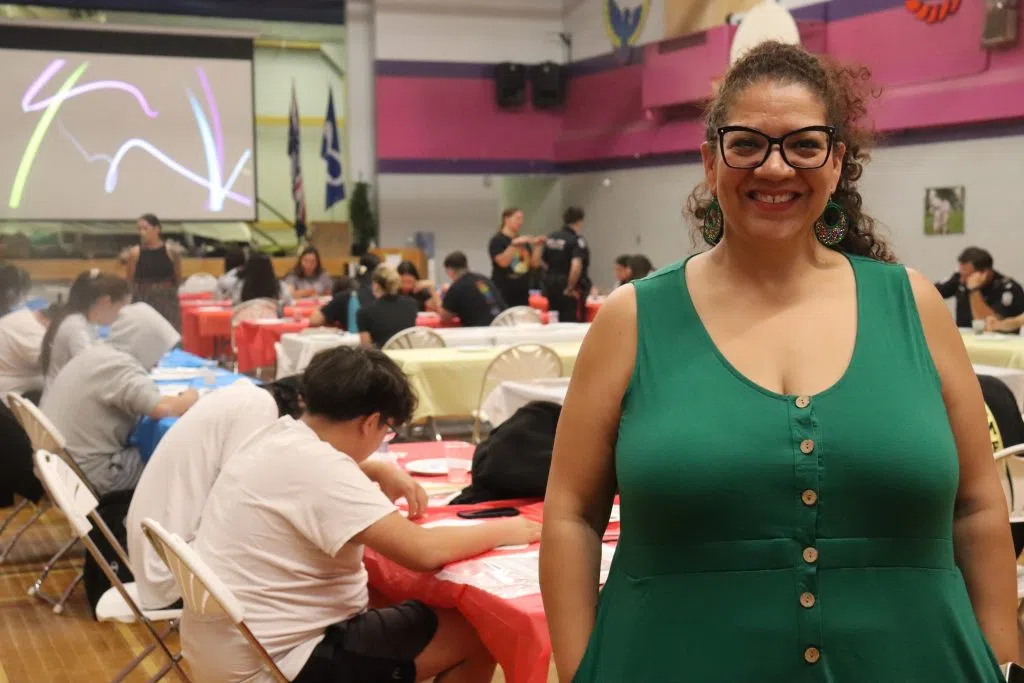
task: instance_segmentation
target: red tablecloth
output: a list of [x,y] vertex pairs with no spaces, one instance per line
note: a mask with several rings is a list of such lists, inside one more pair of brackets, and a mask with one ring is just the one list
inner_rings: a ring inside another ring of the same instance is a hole
[[252,372],[258,368],[272,366],[276,363],[275,343],[279,341],[283,334],[300,332],[308,326],[308,320],[297,321],[288,319],[278,320],[250,320],[241,322],[235,331],[235,341],[237,349],[238,371],[244,373]]
[[[546,683],[551,659],[551,648],[542,601],[539,594],[507,600],[471,586],[439,580],[434,575],[415,572],[382,557],[370,549],[366,549],[364,558],[371,586],[390,601],[396,602],[415,598],[429,605],[442,608],[457,608],[477,630],[483,642],[501,666],[507,683]],[[494,502],[476,505],[433,508],[418,523],[454,516],[459,510],[514,506],[530,519],[542,521],[544,503],[528,500]],[[400,463],[428,457],[444,457],[443,445],[437,442],[420,444],[393,444],[390,450],[409,453]],[[494,551],[494,554],[523,551]]]
[[528,302],[530,307],[546,313],[549,309],[549,300],[542,295],[531,295]]
[[231,301],[220,302],[209,300],[196,300],[181,302],[182,338],[182,348],[186,351],[207,358],[212,358],[214,354],[214,337],[203,337],[200,332],[199,315],[206,310],[218,311],[231,310]]
[[588,301],[586,304],[585,322],[592,322],[596,316],[603,302],[599,301]]
[[196,292],[194,293],[179,293],[179,302],[209,300],[213,300],[214,296],[214,292]]
[[314,311],[320,310],[318,305],[311,305],[299,304],[283,307],[283,312],[286,318],[294,318],[299,317],[303,319],[309,319]]
[[422,327],[439,328],[461,327],[461,322],[457,317],[447,321],[443,321],[439,315],[431,313],[422,312],[417,315],[416,326]]

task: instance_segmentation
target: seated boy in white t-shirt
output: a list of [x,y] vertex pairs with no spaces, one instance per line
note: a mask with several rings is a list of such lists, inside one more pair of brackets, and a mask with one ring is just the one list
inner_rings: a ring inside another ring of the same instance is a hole
[[[402,470],[381,462],[364,462],[378,447],[389,431],[411,419],[416,400],[404,374],[390,358],[378,351],[340,346],[317,353],[302,377],[307,414],[299,421],[287,416],[256,433],[225,465],[211,490],[193,547],[243,604],[247,625],[293,683],[360,683],[418,681],[435,677],[448,683],[488,683],[496,665],[470,624],[454,610],[434,610],[414,601],[379,609],[368,609],[367,575],[362,560],[364,544],[399,564],[420,571],[431,571],[500,546],[533,542],[539,538],[540,526],[521,517],[491,521],[477,526],[424,529],[402,517],[392,502],[405,496],[415,517],[425,507],[426,493]],[[205,619],[186,611],[182,623],[182,647],[194,670],[204,678],[221,681],[270,681],[247,642],[226,619]]]

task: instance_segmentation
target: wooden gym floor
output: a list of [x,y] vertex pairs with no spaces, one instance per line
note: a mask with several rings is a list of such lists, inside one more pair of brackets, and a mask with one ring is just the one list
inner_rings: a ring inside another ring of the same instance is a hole
[[[49,604],[27,594],[43,565],[71,536],[70,528],[59,513],[51,510],[25,534],[5,562],[0,565],[0,683],[107,683],[150,642],[147,632],[140,626],[97,622],[92,619],[82,586],[77,587],[61,615],[54,614]],[[84,550],[78,547],[50,573],[42,589],[49,594],[59,594],[82,567]],[[163,666],[166,657],[158,651],[151,654],[127,681],[131,683],[146,681]],[[11,535],[29,515],[23,512],[5,531],[0,546],[6,545]],[[161,680],[171,683],[180,683],[181,679],[174,671]],[[177,634],[168,638],[172,651],[178,651]],[[505,683],[500,669],[493,683]],[[557,679],[552,668],[548,681],[554,683]],[[0,511],[1,520],[7,511]]]

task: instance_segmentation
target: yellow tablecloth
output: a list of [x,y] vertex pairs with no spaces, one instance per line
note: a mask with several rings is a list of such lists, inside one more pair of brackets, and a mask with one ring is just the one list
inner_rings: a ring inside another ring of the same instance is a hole
[[1019,369],[1024,369],[1024,337],[1015,335],[991,334],[976,335],[973,331],[963,331],[962,337],[972,363]]
[[[492,360],[507,347],[488,347],[484,348],[451,348],[396,350],[387,352],[399,365],[407,375],[418,398],[418,406],[413,420],[429,417],[459,417],[470,416],[477,408],[485,371]],[[579,341],[547,344],[561,357],[564,376],[570,376],[580,347]]]

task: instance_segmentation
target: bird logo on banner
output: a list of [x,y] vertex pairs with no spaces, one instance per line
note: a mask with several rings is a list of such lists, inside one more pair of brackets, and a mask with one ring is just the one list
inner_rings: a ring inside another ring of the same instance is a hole
[[644,0],[629,7],[623,7],[619,2],[628,2],[628,0],[605,0],[604,9],[607,32],[614,48],[625,48],[636,44],[641,34],[651,7],[651,0]]

